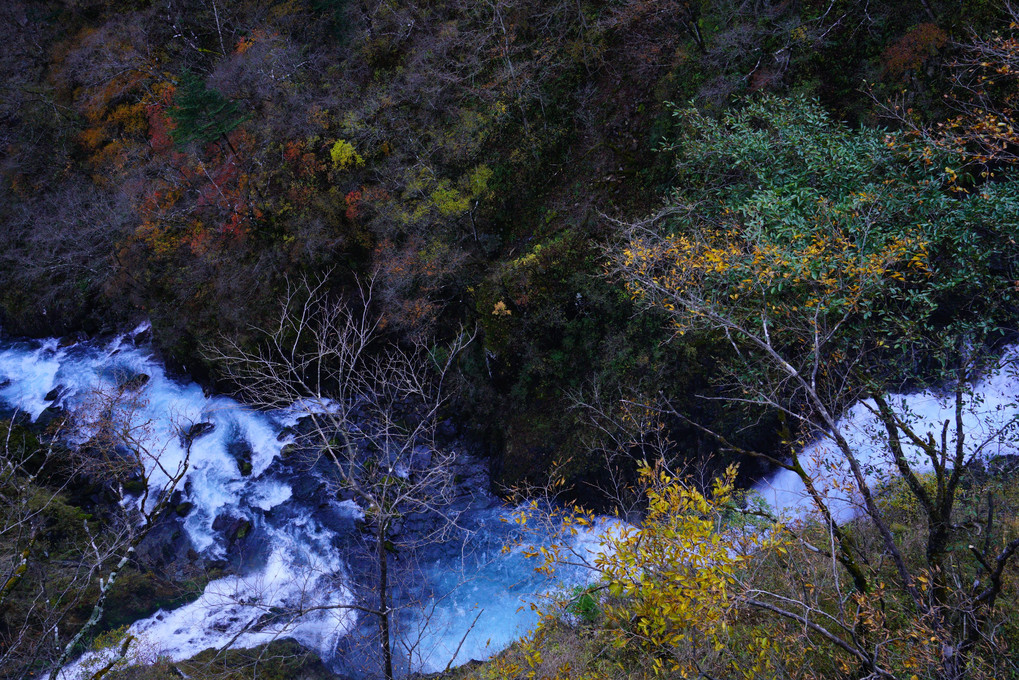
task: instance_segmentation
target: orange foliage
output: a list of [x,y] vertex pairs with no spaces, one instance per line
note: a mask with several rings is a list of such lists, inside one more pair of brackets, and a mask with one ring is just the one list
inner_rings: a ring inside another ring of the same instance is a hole
[[1019,23],[1012,22],[1007,33],[996,33],[989,39],[976,41],[970,45],[963,60],[955,65],[957,72],[955,80],[960,89],[952,104],[965,112],[941,125],[936,141],[946,147],[962,154],[969,162],[984,166],[984,172],[989,173],[995,164],[1014,164],[1019,162],[1019,133],[1014,122],[1016,113],[1019,109]]
[[944,31],[932,23],[923,23],[910,30],[902,37],[886,49],[883,58],[886,70],[890,75],[898,77],[918,68],[930,57],[947,44],[948,36]]

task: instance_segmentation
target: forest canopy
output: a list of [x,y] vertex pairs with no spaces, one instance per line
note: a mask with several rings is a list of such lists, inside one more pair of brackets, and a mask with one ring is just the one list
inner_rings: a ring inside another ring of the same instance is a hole
[[[1007,370],[998,363],[1019,330],[1019,140],[1014,119],[1019,93],[1019,12],[1006,2],[693,0],[238,0],[9,0],[0,10],[0,328],[10,336],[100,337],[150,320],[154,348],[171,369],[265,407],[333,395],[345,405],[309,449],[333,456],[350,489],[404,487],[378,442],[336,446],[334,438],[393,388],[391,399],[371,417],[404,444],[408,461],[453,430],[487,461],[499,495],[540,488],[552,500],[544,510],[565,528],[593,525],[596,510],[628,520],[591,566],[596,580],[546,607],[538,630],[476,673],[477,677],[1010,677],[1018,674],[1013,621],[1016,506],[1009,461],[973,453],[1009,442],[1005,426],[980,439],[962,426],[981,407],[978,384]],[[44,584],[50,558],[32,545],[80,560],[98,523],[59,437],[15,420],[0,429],[21,439],[7,443],[3,493],[45,506],[38,535],[4,544],[1,593],[27,621],[67,620],[75,627],[39,646],[42,626],[19,639],[18,671],[40,669],[34,649],[61,666],[86,639],[117,628],[100,616],[107,589],[86,577],[80,598],[32,610],[14,586]],[[388,674],[392,675],[386,569],[405,510],[376,499],[365,520],[374,529]],[[792,474],[812,509],[794,522],[748,492],[765,473]],[[935,393],[950,416],[928,428],[897,394]],[[861,457],[844,415],[864,411],[870,419],[875,460]],[[433,381],[442,392],[417,425],[404,411]],[[93,568],[136,579],[145,571],[105,556]],[[828,492],[852,494],[856,510],[845,517]],[[451,462],[436,488],[457,485]],[[64,563],[52,573],[77,588]],[[826,489],[820,468],[842,475]],[[135,549],[122,535],[116,555]],[[0,635],[15,629],[0,613]],[[11,510],[10,526],[29,526]]]

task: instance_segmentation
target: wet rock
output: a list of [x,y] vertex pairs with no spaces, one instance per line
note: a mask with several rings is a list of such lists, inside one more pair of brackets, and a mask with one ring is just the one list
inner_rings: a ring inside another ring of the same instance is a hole
[[150,344],[152,337],[152,333],[151,328],[147,328],[135,334],[132,339],[133,343],[137,346]]
[[326,496],[323,492],[325,485],[322,480],[311,474],[304,474],[297,477],[291,481],[292,494],[294,498],[307,502],[311,500],[318,501]]
[[483,493],[475,493],[470,505],[472,510],[485,510],[490,509],[501,504],[497,500]]
[[283,446],[280,452],[280,457],[285,459],[293,456],[297,452],[298,448],[296,444],[290,444]]
[[242,476],[250,476],[253,470],[252,461],[253,452],[249,442],[242,440],[230,442],[227,446],[227,451],[234,459]]
[[150,380],[150,376],[148,374],[140,373],[135,375],[120,383],[119,387],[126,391],[135,391],[139,390],[147,384]]
[[487,490],[489,477],[486,468],[483,463],[470,462],[460,467],[457,472],[454,481],[459,491],[465,494],[471,494],[476,491],[480,491]]
[[295,436],[297,433],[293,427],[287,426],[282,429],[277,435],[276,440],[281,442],[292,436]]
[[457,431],[456,427],[452,420],[447,419],[437,424],[436,431],[437,437],[448,440],[455,438]]
[[192,425],[186,430],[183,436],[186,444],[190,444],[195,440],[209,433],[215,429],[215,425],[210,422],[200,422]]
[[51,390],[45,395],[44,399],[47,401],[54,402],[61,398],[61,397],[65,391],[64,385],[59,384]]
[[189,501],[185,501],[180,503],[175,507],[175,511],[178,516],[183,517],[187,516],[191,512],[194,507],[194,503]]
[[300,418],[292,429],[297,436],[306,436],[314,434],[318,428],[317,427],[315,420],[312,416],[304,416]]
[[149,567],[161,569],[172,563],[179,561],[183,563],[187,558],[188,552],[191,547],[190,542],[177,521],[162,520],[156,523],[136,548],[136,555],[139,562]]
[[423,513],[410,513],[403,518],[401,530],[412,535],[424,535],[435,524],[435,519],[427,514]]
[[223,531],[229,527],[234,522],[239,521],[238,519],[227,515],[217,515],[212,524],[212,529],[215,531]]
[[57,406],[48,406],[36,420],[35,423],[38,428],[45,429],[49,427],[55,422],[63,420],[67,415],[64,409]]
[[220,515],[215,518],[212,526],[213,530],[221,532],[229,543],[233,543],[244,538],[249,534],[252,527],[251,522],[245,518],[238,518],[227,515]]
[[410,466],[411,470],[425,470],[431,465],[432,459],[432,452],[430,448],[426,446],[415,446],[410,457]]

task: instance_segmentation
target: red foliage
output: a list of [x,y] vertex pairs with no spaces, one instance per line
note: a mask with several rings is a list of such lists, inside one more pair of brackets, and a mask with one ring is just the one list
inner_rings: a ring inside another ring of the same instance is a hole
[[363,190],[355,190],[348,193],[345,197],[346,208],[345,215],[348,220],[353,221],[358,217],[361,209],[361,202],[363,199]]
[[314,153],[308,150],[308,144],[302,140],[292,140],[285,143],[282,154],[283,159],[287,164],[295,177],[309,180],[314,178],[318,173],[324,169],[323,164],[319,162]]
[[304,142],[299,140],[292,140],[287,142],[284,148],[283,155],[284,160],[290,163],[296,163],[299,158],[300,158],[305,147]]
[[173,143],[170,134],[173,122],[164,115],[165,107],[164,103],[151,103],[146,106],[146,112],[150,145],[154,154],[160,154],[170,149]]

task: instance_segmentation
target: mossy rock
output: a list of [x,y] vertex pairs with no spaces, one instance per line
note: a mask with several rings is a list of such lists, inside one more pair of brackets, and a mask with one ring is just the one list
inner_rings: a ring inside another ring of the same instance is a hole
[[214,649],[206,650],[188,660],[174,663],[161,658],[150,665],[113,670],[104,677],[108,680],[178,680],[182,677],[199,678],[215,678],[219,680],[249,680],[255,676],[260,680],[335,680],[335,676],[327,669],[318,656],[295,641],[284,639],[250,649],[227,650],[221,653]]
[[195,504],[189,501],[184,501],[177,505],[175,509],[176,514],[181,517],[185,517],[190,513]]
[[[176,665],[186,676],[194,678],[215,677],[221,680],[248,680],[254,676],[262,680],[334,680],[335,676],[327,669],[318,656],[293,640],[285,639],[247,650],[230,650],[220,653],[215,650],[206,650],[189,660]],[[252,674],[257,668],[257,675]]]
[[123,490],[125,494],[134,495],[140,495],[145,491],[146,485],[145,481],[142,479],[129,479],[123,483]]
[[104,631],[130,624],[143,618],[150,616],[160,609],[172,610],[196,598],[201,589],[183,588],[151,572],[142,572],[130,567],[122,573],[112,591],[105,607],[100,630]]

